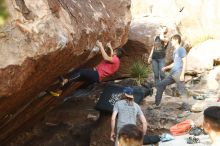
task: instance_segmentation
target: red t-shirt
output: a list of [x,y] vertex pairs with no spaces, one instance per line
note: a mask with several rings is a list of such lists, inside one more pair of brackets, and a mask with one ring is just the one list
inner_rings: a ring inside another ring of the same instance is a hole
[[99,75],[99,81],[103,80],[104,78],[113,74],[117,71],[120,65],[120,61],[118,57],[115,55],[113,55],[112,60],[112,62],[110,62],[103,60],[96,68],[97,71]]

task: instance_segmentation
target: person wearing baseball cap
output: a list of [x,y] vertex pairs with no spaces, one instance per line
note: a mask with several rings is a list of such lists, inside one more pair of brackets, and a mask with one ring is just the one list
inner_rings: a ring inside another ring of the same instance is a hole
[[[123,90],[123,99],[116,102],[114,106],[111,121],[111,132],[110,139],[115,142],[115,145],[117,146],[117,136],[119,131],[124,125],[128,124],[132,124],[136,125],[137,119],[137,117],[139,117],[142,124],[143,125],[142,128],[143,135],[145,135],[147,128],[147,122],[145,117],[140,107],[137,103],[134,102],[133,89],[134,88],[129,87],[125,87]],[[116,124],[116,118],[118,114],[117,123],[117,127],[115,126]]]
[[133,92],[133,88],[129,87],[125,87],[123,90],[123,92],[126,97],[126,98],[133,99],[134,99]]

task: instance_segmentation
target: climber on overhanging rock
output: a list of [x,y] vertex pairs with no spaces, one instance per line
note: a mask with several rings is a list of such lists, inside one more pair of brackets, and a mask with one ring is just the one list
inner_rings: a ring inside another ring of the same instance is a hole
[[109,42],[106,46],[110,49],[111,54],[109,56],[106,52],[101,42],[99,41],[97,41],[97,47],[101,52],[103,59],[97,66],[93,68],[89,68],[74,70],[70,72],[67,74],[67,78],[65,78],[61,76],[60,79],[60,83],[61,87],[59,91],[50,91],[50,94],[54,96],[59,96],[63,89],[64,89],[70,85],[74,82],[81,81],[83,81],[91,83],[100,82],[105,78],[114,74],[119,68],[120,64],[120,59],[118,59],[122,56],[123,50],[122,48],[117,48],[113,50],[111,45]]

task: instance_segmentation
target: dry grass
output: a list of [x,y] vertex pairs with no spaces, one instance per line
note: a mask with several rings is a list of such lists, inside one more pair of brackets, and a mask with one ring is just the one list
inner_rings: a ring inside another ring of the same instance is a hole
[[215,38],[211,35],[209,34],[205,34],[201,36],[196,38],[192,41],[192,47],[193,47],[201,43],[207,41],[205,40],[213,39]]
[[8,17],[9,15],[7,10],[6,5],[4,0],[0,0],[0,26],[2,26],[5,22],[5,21]]

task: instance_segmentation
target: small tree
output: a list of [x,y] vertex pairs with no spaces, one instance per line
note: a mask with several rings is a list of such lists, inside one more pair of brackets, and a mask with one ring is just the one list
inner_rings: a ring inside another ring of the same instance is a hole
[[130,70],[131,77],[136,78],[138,83],[140,84],[149,76],[147,75],[151,72],[151,68],[152,67],[148,66],[142,62],[140,61],[136,61],[138,62],[134,62],[131,67]]

